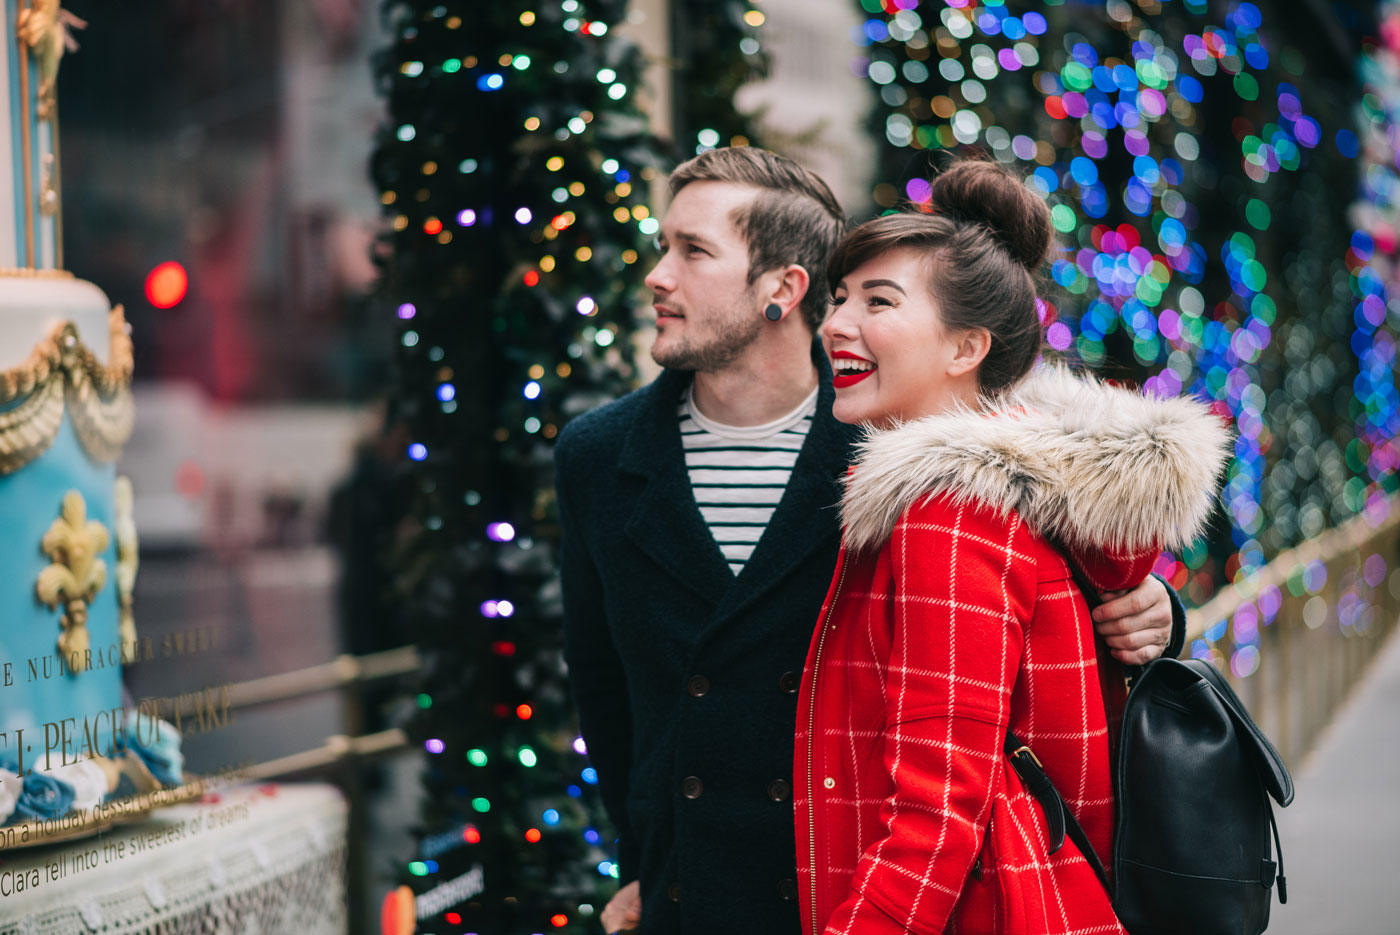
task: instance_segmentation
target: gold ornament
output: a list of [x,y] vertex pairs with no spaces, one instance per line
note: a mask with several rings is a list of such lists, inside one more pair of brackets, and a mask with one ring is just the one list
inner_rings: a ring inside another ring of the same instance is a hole
[[53,118],[56,105],[56,79],[61,59],[65,51],[75,51],[78,47],[68,29],[85,28],[88,23],[60,7],[59,0],[34,0],[29,7],[20,11],[17,23],[17,34],[33,53],[37,61],[41,83],[38,90],[39,102],[36,113],[40,120]]
[[40,209],[43,214],[51,217],[57,214],[59,207],[59,197],[55,182],[55,156],[50,153],[44,155],[40,189]]
[[0,413],[0,475],[16,472],[49,448],[61,425],[65,402],[82,446],[94,460],[104,463],[115,460],[132,431],[134,411],[130,388],[133,366],[132,346],[121,305],[109,312],[110,364],[103,365],[79,337],[71,321],[55,325],[46,338],[34,347],[25,363],[0,373],[0,406],[22,396],[17,406]]
[[119,604],[119,636],[124,664],[132,662],[135,658],[137,635],[134,619],[133,602],[134,584],[139,564],[137,532],[133,514],[134,495],[130,479],[124,475],[116,478],[115,493],[115,514],[114,529],[117,545],[116,581]]
[[85,658],[89,645],[89,635],[86,627],[88,606],[106,582],[106,564],[99,556],[109,544],[109,533],[101,523],[87,520],[86,503],[80,492],[72,489],[63,498],[60,518],[54,521],[42,539],[41,548],[52,562],[39,573],[36,589],[39,599],[52,610],[62,601],[65,611],[60,620],[62,631],[56,643],[71,672],[78,673],[86,669]]

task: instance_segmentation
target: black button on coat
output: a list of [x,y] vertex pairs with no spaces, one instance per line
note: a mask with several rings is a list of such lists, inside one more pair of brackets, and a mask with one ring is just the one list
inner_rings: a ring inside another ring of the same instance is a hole
[[[813,359],[821,374],[816,414],[780,504],[741,575],[733,576],[695,504],[683,457],[677,408],[692,375],[668,370],[649,386],[574,420],[561,434],[556,449],[558,499],[564,532],[562,566],[567,661],[581,724],[607,809],[620,835],[619,862],[622,883],[641,878],[644,935],[707,935],[729,931],[799,935],[798,907],[789,894],[795,874],[793,814],[790,791],[797,696],[788,674],[801,673],[809,641],[833,572],[839,541],[840,485],[857,431],[830,416],[833,393],[826,358],[814,342]],[[683,888],[685,898],[675,901],[672,883]]]

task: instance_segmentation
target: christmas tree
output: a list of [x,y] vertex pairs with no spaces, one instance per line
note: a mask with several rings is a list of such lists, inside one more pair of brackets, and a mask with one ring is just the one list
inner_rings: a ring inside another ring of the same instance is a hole
[[[407,541],[394,557],[399,601],[426,662],[410,736],[428,752],[419,855],[404,869],[420,931],[581,932],[615,887],[594,775],[575,731],[562,662],[550,443],[567,419],[625,391],[633,374],[629,330],[645,266],[641,256],[658,226],[644,199],[659,163],[636,99],[642,63],[636,47],[616,35],[627,5],[621,0],[489,3],[417,1],[384,5],[393,43],[378,57],[376,72],[389,109],[370,167],[390,225],[379,247],[382,313],[398,317],[397,379],[389,417],[407,429],[402,476],[409,508]],[[386,916],[406,909],[403,900],[386,906]]]
[[674,48],[673,100],[671,106],[678,160],[684,160],[719,146],[762,145],[755,114],[740,114],[735,105],[735,95],[742,86],[766,76],[770,65],[769,54],[762,44],[760,32],[767,16],[748,0],[684,0],[672,4]]
[[[874,198],[881,210],[928,201],[930,174],[951,151],[978,151],[1020,170],[1050,202],[1062,250],[1053,258],[1042,310],[1051,349],[1158,395],[1194,394],[1211,399],[1239,436],[1211,539],[1181,555],[1164,554],[1157,569],[1193,601],[1204,601],[1224,582],[1238,580],[1282,550],[1376,503],[1396,486],[1394,446],[1382,438],[1397,417],[1394,375],[1381,373],[1377,362],[1393,359],[1396,313],[1387,309],[1372,264],[1375,238],[1354,230],[1345,210],[1356,194],[1358,145],[1352,103],[1359,95],[1351,61],[1368,24],[1317,4],[1277,4],[1268,16],[1254,3],[1195,0],[1043,0],[859,0],[865,15],[855,64],[880,94],[872,128],[885,142]],[[1216,626],[1192,651],[1222,657],[1240,677],[1258,666],[1259,629],[1278,611],[1277,595],[1260,594],[1257,609]]]

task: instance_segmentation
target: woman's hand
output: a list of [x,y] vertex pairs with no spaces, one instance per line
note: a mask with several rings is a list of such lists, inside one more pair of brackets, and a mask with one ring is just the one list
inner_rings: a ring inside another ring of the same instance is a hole
[[605,932],[610,933],[637,931],[641,920],[640,882],[635,880],[619,889],[618,893],[611,899],[601,914],[601,922]]
[[1172,610],[1165,584],[1150,575],[1137,587],[1128,591],[1102,591],[1103,604],[1093,610],[1092,617],[1096,633],[1105,641],[1115,659],[1126,665],[1143,665],[1159,657],[1172,637]]

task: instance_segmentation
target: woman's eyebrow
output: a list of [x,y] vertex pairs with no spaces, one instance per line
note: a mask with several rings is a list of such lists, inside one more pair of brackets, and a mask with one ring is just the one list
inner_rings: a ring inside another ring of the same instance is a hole
[[894,289],[903,295],[908,295],[899,284],[891,280],[885,279],[877,279],[875,280],[867,280],[861,284],[863,289],[869,289],[884,286],[889,287]]

